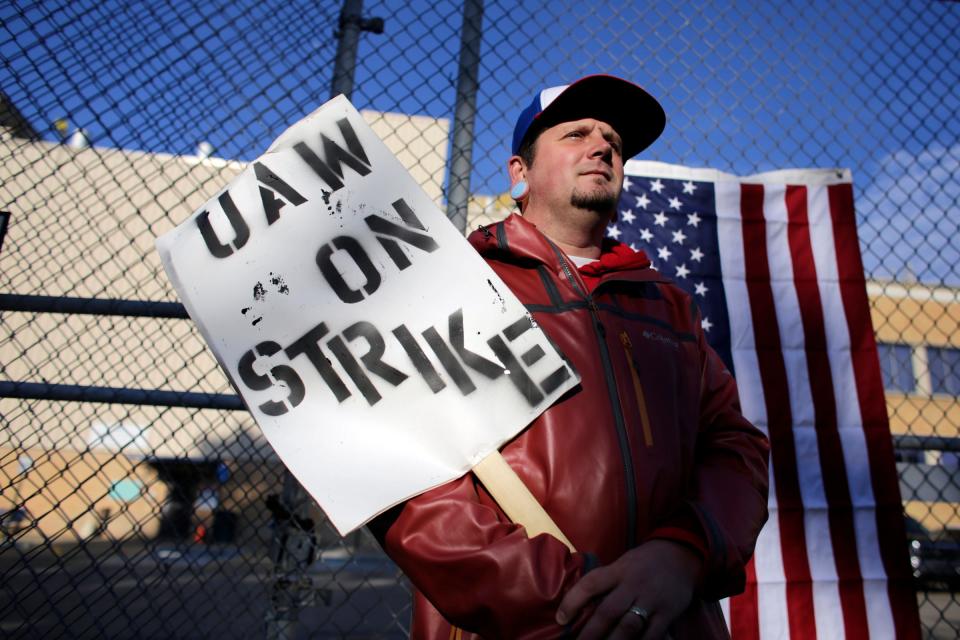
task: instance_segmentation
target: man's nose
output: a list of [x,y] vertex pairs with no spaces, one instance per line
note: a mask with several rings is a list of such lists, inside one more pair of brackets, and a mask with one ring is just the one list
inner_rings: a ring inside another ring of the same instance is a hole
[[592,142],[593,143],[590,150],[590,157],[595,157],[605,159],[607,160],[612,159],[613,151],[613,147],[611,142],[602,136],[594,136]]

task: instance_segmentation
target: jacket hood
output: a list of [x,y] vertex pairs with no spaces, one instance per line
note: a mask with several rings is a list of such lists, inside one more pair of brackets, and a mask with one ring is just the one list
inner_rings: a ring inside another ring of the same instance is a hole
[[[481,255],[494,258],[499,254],[513,260],[532,260],[558,268],[561,251],[533,224],[514,212],[502,222],[486,227],[480,227],[468,236],[468,240]],[[607,239],[603,241],[601,258],[578,269],[581,274],[596,279],[615,272],[630,272],[632,279],[667,281],[661,274],[652,268],[650,260],[643,251],[635,251],[625,244]]]
[[490,256],[497,254],[508,254],[516,259],[525,259],[550,264],[557,262],[557,250],[541,232],[531,223],[516,213],[512,213],[503,221],[487,227],[481,226],[469,235],[468,240],[481,255]]
[[613,272],[640,269],[646,269],[651,267],[651,262],[645,252],[632,250],[629,246],[619,242],[605,239],[601,248],[601,255],[599,260],[589,263],[579,268],[581,274],[597,277]]

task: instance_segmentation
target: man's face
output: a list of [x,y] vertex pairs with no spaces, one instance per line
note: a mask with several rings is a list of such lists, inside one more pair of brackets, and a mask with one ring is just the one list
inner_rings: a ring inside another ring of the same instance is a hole
[[589,118],[557,124],[542,131],[536,140],[534,161],[525,173],[530,189],[530,199],[545,203],[549,206],[571,206],[604,214],[613,213],[616,209],[623,181],[622,141],[616,131],[605,122]]

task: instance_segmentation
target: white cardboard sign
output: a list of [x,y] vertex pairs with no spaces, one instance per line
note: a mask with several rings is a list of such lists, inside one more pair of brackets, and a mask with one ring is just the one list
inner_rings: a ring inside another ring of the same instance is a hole
[[279,456],[344,535],[401,501],[462,475],[526,426],[579,379],[530,315],[410,176],[344,97],[338,96],[283,133],[265,153],[181,225],[156,241],[165,269],[186,308]]

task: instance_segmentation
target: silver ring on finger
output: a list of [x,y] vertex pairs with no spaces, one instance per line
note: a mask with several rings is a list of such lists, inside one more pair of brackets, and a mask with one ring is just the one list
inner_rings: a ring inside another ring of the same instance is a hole
[[649,611],[639,606],[634,605],[629,608],[627,612],[639,617],[643,622],[644,627],[648,624],[650,615]]

